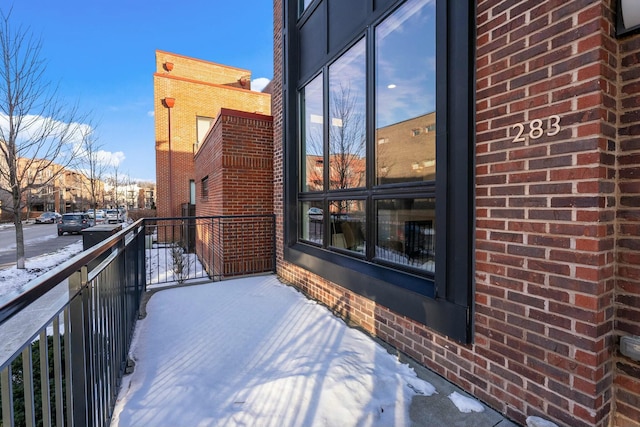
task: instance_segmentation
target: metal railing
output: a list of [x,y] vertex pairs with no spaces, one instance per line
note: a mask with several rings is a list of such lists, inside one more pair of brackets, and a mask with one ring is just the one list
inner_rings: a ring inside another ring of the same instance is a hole
[[231,277],[275,271],[275,215],[243,215],[233,216],[187,217],[146,219],[147,284],[152,285],[174,282],[182,283],[194,279],[220,280]]
[[32,281],[28,290],[0,308],[0,402],[2,426],[24,425],[29,426],[103,426],[108,425],[126,363],[133,330],[145,285],[144,240],[144,227],[140,221]]
[[201,278],[216,280],[242,275],[275,271],[275,219],[273,215],[243,216],[164,218],[140,220],[29,283],[27,291],[0,307],[0,427],[19,426],[105,426],[109,424],[121,380],[127,366],[128,353],[143,294],[148,284],[175,282]]

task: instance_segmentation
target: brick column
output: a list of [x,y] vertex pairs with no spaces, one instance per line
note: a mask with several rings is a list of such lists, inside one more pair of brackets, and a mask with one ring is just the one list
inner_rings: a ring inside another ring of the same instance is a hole
[[[272,117],[263,115],[223,109],[195,157],[196,193],[196,216],[207,216],[269,215],[273,214],[273,136]],[[228,277],[248,271],[256,272],[273,270],[273,231],[269,220],[254,218],[240,219],[231,218],[216,220],[208,227],[202,227],[199,231],[197,246],[213,252],[213,257],[199,256],[212,275]],[[206,177],[208,196],[203,196],[203,181]]]

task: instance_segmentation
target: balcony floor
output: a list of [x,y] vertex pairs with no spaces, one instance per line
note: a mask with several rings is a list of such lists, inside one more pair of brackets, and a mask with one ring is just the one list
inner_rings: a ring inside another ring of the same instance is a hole
[[[138,322],[131,353],[136,369],[124,378],[112,422],[112,427],[143,426],[418,426],[426,425],[473,426],[514,426],[497,413],[471,399],[460,396],[462,403],[455,405],[449,397],[454,392],[462,393],[442,378],[420,367],[413,368],[403,363],[368,335],[349,327],[326,308],[309,300],[293,288],[280,283],[274,275],[164,289],[152,295],[146,307],[146,317]],[[483,410],[465,413],[460,410]]]

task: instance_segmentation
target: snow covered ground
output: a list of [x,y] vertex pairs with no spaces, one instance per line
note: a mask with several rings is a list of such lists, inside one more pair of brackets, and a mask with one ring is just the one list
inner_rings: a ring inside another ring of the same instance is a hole
[[[274,275],[268,275],[198,285],[164,288],[153,294],[146,307],[147,316],[138,322],[130,354],[135,363],[135,372],[124,377],[112,421],[111,427],[141,426],[411,426],[409,408],[414,397],[436,395],[440,392],[430,383],[419,378],[413,369],[402,363],[363,332],[349,327],[326,308],[308,299],[293,288],[282,284]],[[28,281],[83,250],[80,241],[59,252],[28,260],[26,270],[11,269],[0,271],[0,303],[24,289]],[[482,412],[486,409],[477,400],[444,390],[452,410],[465,414]],[[171,263],[153,261],[151,269],[158,277],[170,276]]]
[[15,265],[9,268],[0,270],[0,305],[4,304],[26,290],[30,281],[42,274],[48,271],[82,251],[83,245],[82,241],[78,241],[56,252],[32,258],[27,259],[25,263],[25,269],[17,269]]
[[[138,322],[130,355],[135,362],[134,373],[124,377],[111,427],[141,426],[410,426],[409,408],[414,395],[428,396],[438,392],[433,385],[419,378],[413,369],[402,363],[363,332],[349,327],[326,308],[308,299],[291,287],[281,284],[275,276],[260,276],[163,290],[154,294],[147,304],[147,317]],[[450,407],[462,412],[483,411],[484,407],[477,401],[456,393],[450,393]]]

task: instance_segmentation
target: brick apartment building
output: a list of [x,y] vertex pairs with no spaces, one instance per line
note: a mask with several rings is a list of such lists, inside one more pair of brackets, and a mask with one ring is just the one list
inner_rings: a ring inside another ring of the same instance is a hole
[[184,205],[195,205],[196,186],[194,156],[212,124],[219,114],[222,107],[246,112],[266,115],[270,115],[270,94],[251,91],[251,73],[246,70],[217,64],[162,51],[156,51],[156,71],[154,75],[154,112],[155,110],[157,208],[158,216],[164,217],[181,216]]
[[[21,213],[35,217],[46,211],[55,211],[61,213],[80,211],[88,209],[92,206],[92,182],[87,176],[79,171],[62,166],[49,160],[29,158],[19,158],[17,162],[18,172],[23,174],[23,187],[29,181],[32,189],[24,190]],[[0,190],[0,205],[12,206],[12,195],[5,190],[8,186],[7,178],[1,175]],[[93,193],[95,193],[96,203],[100,206],[104,198],[105,183],[95,178],[93,182]],[[3,210],[2,214],[4,218],[10,218],[9,214]]]
[[[620,0],[489,0],[465,1],[413,0],[274,0],[274,77],[273,82],[274,174],[274,209],[277,219],[277,270],[280,277],[521,424],[533,414],[567,426],[640,426],[640,364],[625,344],[640,332],[640,34],[619,34]],[[354,152],[363,153],[365,180],[335,187],[329,167],[313,170]],[[335,235],[356,224],[362,240],[351,248],[336,244]],[[329,213],[335,205],[348,207],[347,219]],[[316,174],[311,187],[307,177]]]

